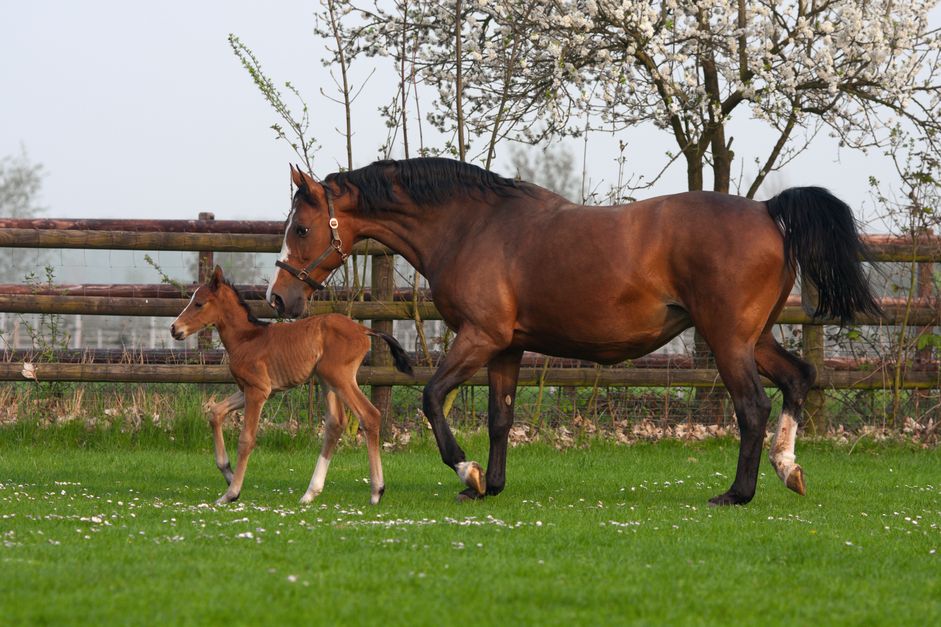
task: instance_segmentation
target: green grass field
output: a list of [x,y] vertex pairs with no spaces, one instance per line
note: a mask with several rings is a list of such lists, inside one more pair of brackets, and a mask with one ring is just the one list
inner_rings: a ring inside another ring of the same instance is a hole
[[[193,432],[189,444],[177,438],[61,434],[61,429],[7,427],[0,434],[0,624],[132,623],[165,624],[507,624],[516,625],[642,623],[695,624],[938,624],[941,619],[941,451],[862,442],[852,451],[826,442],[799,444],[798,458],[808,474],[808,497],[801,498],[785,490],[764,460],[757,498],[747,507],[713,509],[705,501],[728,487],[738,450],[735,440],[622,446],[601,442],[562,451],[538,443],[510,450],[507,490],[501,496],[476,503],[455,503],[459,482],[440,462],[430,437],[422,435],[406,449],[384,454],[387,491],[380,507],[368,506],[366,449],[346,444],[338,451],[324,492],[313,506],[298,506],[317,456],[314,447],[262,439],[251,463],[241,502],[227,507],[209,506],[225,486],[211,459],[208,429]],[[470,457],[485,460],[486,439],[462,437]]]

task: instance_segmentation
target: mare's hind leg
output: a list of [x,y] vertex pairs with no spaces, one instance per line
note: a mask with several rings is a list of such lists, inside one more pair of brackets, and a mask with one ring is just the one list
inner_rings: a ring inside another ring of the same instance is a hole
[[757,342],[755,357],[759,371],[770,379],[781,389],[783,397],[783,408],[771,444],[769,456],[772,465],[778,475],[788,488],[801,495],[805,494],[805,483],[803,469],[796,463],[795,450],[796,431],[801,421],[802,409],[805,398],[815,378],[815,368],[784,349],[776,341],[770,331],[766,331]]
[[308,504],[322,492],[330,463],[338,441],[346,424],[346,413],[335,391],[327,385],[322,383],[326,392],[325,397],[327,410],[325,418],[324,437],[321,452],[319,456],[308,488],[300,500],[301,504]]
[[227,483],[231,485],[233,474],[224,443],[222,427],[226,416],[233,411],[243,408],[245,404],[244,394],[240,390],[211,407],[209,421],[213,432],[214,448],[216,465],[223,475]]
[[755,360],[753,347],[740,341],[735,342],[733,338],[724,338],[726,342],[716,342],[707,335],[706,338],[713,350],[721,377],[732,398],[740,432],[740,447],[735,479],[727,492],[710,499],[712,505],[732,505],[748,503],[755,494],[761,451],[771,404],[762,386]]

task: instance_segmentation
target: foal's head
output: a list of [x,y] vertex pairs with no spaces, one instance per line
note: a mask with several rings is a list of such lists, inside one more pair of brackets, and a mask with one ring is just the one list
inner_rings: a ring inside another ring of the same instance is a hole
[[232,292],[231,296],[236,298],[233,290],[225,280],[222,269],[217,265],[208,283],[197,288],[187,306],[171,325],[170,329],[173,337],[177,340],[183,340],[187,337],[211,325],[216,324],[222,319],[228,300],[226,292]]

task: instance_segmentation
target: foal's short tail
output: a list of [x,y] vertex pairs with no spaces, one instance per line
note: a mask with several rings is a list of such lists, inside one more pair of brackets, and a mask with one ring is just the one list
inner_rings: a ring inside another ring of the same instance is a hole
[[804,279],[817,288],[819,298],[814,317],[836,317],[844,324],[858,312],[879,315],[881,311],[870,290],[869,284],[862,270],[860,261],[870,259],[865,246],[860,240],[855,219],[849,206],[825,189],[818,187],[789,188],[766,202],[769,213],[783,228],[785,256],[791,266],[799,265]]
[[370,330],[367,334],[382,338],[389,346],[393,359],[395,367],[399,371],[409,375],[414,375],[411,362],[406,352],[395,338],[387,334],[380,332]]

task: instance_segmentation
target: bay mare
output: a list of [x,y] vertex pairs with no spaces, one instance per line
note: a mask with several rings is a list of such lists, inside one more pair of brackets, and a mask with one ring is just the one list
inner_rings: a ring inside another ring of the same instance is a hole
[[[332,314],[311,317],[292,323],[271,324],[256,319],[235,289],[225,280],[222,269],[217,266],[209,282],[196,290],[187,306],[170,327],[174,339],[181,340],[213,324],[228,354],[229,368],[240,390],[210,408],[210,422],[213,432],[216,464],[228,484],[228,490],[217,500],[218,505],[239,499],[249,457],[254,447],[260,414],[266,401],[273,393],[295,387],[316,376],[325,394],[326,412],[323,445],[309,487],[300,500],[308,504],[322,491],[332,455],[347,421],[344,403],[358,417],[366,439],[370,469],[371,503],[378,504],[384,491],[379,441],[381,415],[357,386],[356,374],[371,345],[370,336],[380,337],[388,343],[397,369],[411,375],[412,369],[404,350],[392,337],[371,330],[342,315]],[[223,439],[222,424],[228,413],[245,407],[243,426],[239,437],[236,469],[233,474]]]
[[[650,353],[694,325],[711,347],[720,375],[733,400],[740,433],[740,449],[735,477],[729,489],[709,501],[718,505],[748,503],[754,496],[764,435],[771,407],[759,375],[767,376],[783,393],[783,408],[771,447],[770,462],[787,487],[803,495],[805,488],[804,472],[795,460],[794,445],[804,399],[816,376],[813,366],[780,347],[771,329],[794,283],[797,269],[819,293],[816,315],[846,321],[858,312],[879,313],[859,263],[864,252],[850,207],[820,187],[791,188],[764,202],[719,193],[693,192],[657,197],[621,206],[581,206],[535,185],[504,178],[475,166],[440,158],[377,162],[361,169],[328,175],[321,184],[294,167],[290,173],[297,188],[286,224],[284,244],[266,299],[280,312],[298,317],[311,293],[343,262],[356,240],[373,237],[405,257],[429,282],[435,305],[456,337],[424,391],[423,404],[443,460],[466,483],[463,499],[497,494],[504,489],[506,456],[521,357],[525,350],[610,364]],[[485,477],[479,463],[467,460],[444,418],[442,407],[446,394],[486,365],[488,369],[490,453]]]

